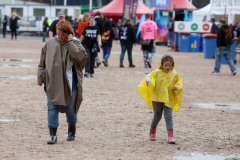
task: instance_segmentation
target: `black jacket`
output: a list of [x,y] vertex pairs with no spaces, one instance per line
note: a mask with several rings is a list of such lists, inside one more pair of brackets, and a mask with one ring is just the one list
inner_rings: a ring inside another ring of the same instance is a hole
[[230,26],[226,25],[224,25],[220,27],[217,34],[217,47],[230,45],[232,44],[232,40],[234,37],[233,32]]
[[124,24],[123,27],[122,26],[119,32],[119,39],[122,44],[132,44],[136,43],[136,34],[135,29],[132,25],[126,24]]
[[4,17],[3,21],[2,24],[3,22],[3,27],[6,28],[8,20],[7,21],[7,17]]
[[104,27],[103,20],[99,17],[95,17],[95,24],[96,22],[95,27],[96,25],[99,29],[101,34],[103,31],[104,33]]

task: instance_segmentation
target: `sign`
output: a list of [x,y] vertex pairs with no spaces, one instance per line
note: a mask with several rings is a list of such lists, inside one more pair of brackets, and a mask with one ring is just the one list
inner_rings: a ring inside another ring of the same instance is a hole
[[152,0],[152,8],[162,8],[160,9],[166,8],[166,9],[170,8],[170,1],[172,0]]
[[132,19],[134,24],[136,23],[136,17],[137,19],[136,15],[138,4],[138,0],[133,0],[132,6],[131,19]]
[[123,12],[122,23],[125,23],[127,19],[131,19],[130,18],[131,14],[130,16],[131,12],[131,4],[132,0],[124,0]]
[[189,22],[175,21],[174,27],[174,31],[177,32],[181,31],[194,32],[206,33],[210,33],[211,28],[212,24],[213,23],[207,22]]

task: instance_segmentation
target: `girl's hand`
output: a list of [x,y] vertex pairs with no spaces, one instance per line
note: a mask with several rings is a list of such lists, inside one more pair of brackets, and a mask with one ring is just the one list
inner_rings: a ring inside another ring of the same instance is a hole
[[177,87],[173,86],[172,89],[173,91],[177,91]]
[[150,83],[146,81],[146,85],[148,86],[149,84]]

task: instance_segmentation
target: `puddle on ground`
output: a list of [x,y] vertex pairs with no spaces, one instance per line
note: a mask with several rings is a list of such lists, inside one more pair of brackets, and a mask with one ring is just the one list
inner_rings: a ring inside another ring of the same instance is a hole
[[240,154],[239,156],[227,156],[213,155],[209,155],[197,154],[193,154],[189,157],[185,156],[182,156],[174,157],[174,160],[240,160],[240,156],[239,158]]
[[14,79],[27,80],[37,80],[37,76],[36,75],[33,75],[29,76],[0,76],[0,79]]
[[215,103],[217,104],[211,103],[196,103],[194,104],[198,106],[198,107],[210,109],[227,109],[240,110],[240,104],[227,104]]
[[7,119],[0,119],[0,122],[9,122],[18,121],[20,120]]
[[0,67],[14,67],[27,68],[35,68],[33,66],[21,64],[0,64]]
[[21,59],[7,58],[0,58],[0,61],[13,62],[37,62],[37,60],[29,59]]

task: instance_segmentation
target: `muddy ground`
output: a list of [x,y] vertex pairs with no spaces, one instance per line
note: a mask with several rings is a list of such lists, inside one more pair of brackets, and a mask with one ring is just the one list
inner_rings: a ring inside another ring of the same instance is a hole
[[[236,66],[238,72],[236,76],[231,75],[228,65],[222,65],[221,75],[211,75],[214,65],[214,59],[203,59],[203,53],[181,53],[175,52],[164,46],[157,46],[157,52],[154,57],[153,68],[157,68],[162,55],[167,53],[174,55],[177,71],[183,79],[184,85],[184,95],[180,112],[173,113],[175,145],[167,145],[167,135],[164,118],[160,122],[157,129],[157,142],[149,141],[149,130],[153,112],[146,105],[137,92],[137,86],[145,75],[145,73],[153,70],[144,68],[142,55],[139,44],[133,48],[133,58],[136,68],[129,68],[126,53],[124,62],[125,68],[119,68],[120,44],[115,40],[109,62],[109,67],[101,66],[95,70],[94,78],[83,78],[84,100],[79,111],[76,136],[75,141],[71,142],[66,141],[67,133],[67,125],[65,115],[60,115],[60,126],[57,133],[59,142],[55,145],[47,145],[49,134],[47,124],[47,117],[46,96],[42,88],[36,84],[37,67],[41,50],[44,44],[40,38],[26,37],[19,37],[18,41],[10,41],[10,38],[0,40],[0,155],[0,159],[13,160],[44,159],[105,159],[140,160],[154,159],[163,160],[178,159],[185,156],[189,157],[195,154],[229,156],[240,159],[240,62]],[[102,53],[98,55],[102,60]]]

